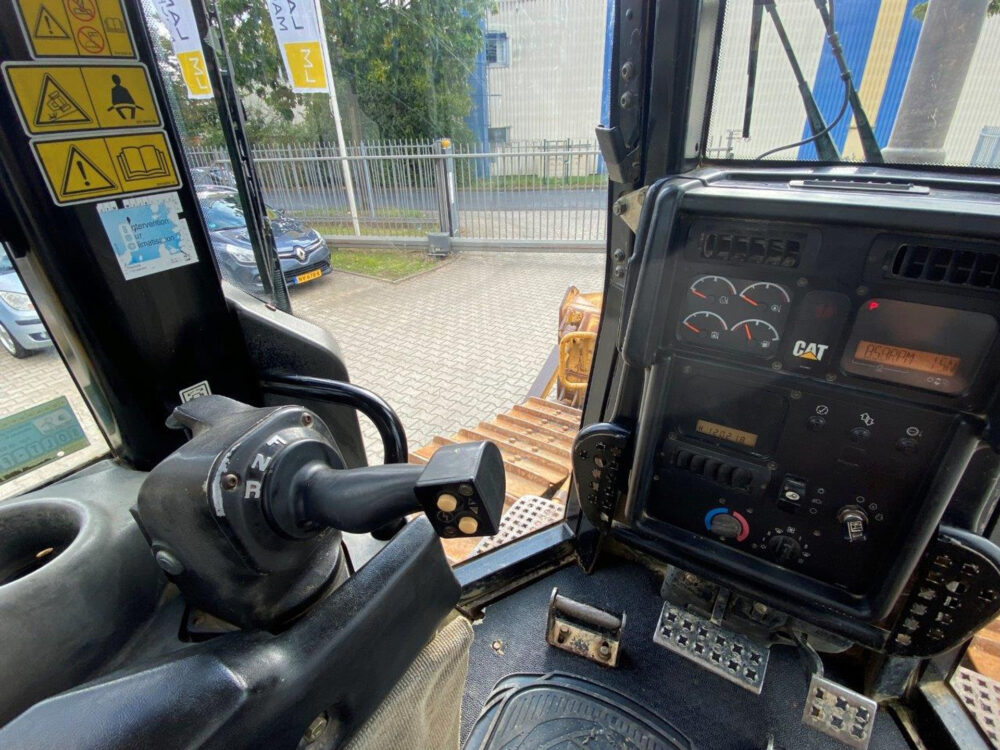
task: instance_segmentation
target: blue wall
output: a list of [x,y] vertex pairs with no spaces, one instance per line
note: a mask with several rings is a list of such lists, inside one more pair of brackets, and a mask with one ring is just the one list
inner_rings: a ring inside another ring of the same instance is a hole
[[[880,5],[879,0],[839,0],[836,4],[834,23],[842,45],[845,59],[854,81],[855,86],[859,88],[867,60]],[[813,87],[813,94],[826,123],[831,123],[838,113],[843,102],[844,86],[837,63],[824,36],[823,48]],[[831,135],[838,149],[843,149],[851,119],[850,107],[839,123],[831,131]],[[817,153],[813,142],[799,148],[798,159],[818,159]],[[806,120],[801,138],[811,137],[812,133]]]
[[[610,101],[612,66],[612,58],[614,39],[615,0],[607,0],[605,29],[606,27],[602,81],[600,116],[600,124],[606,126],[610,124]],[[597,173],[602,174],[606,173],[606,167],[603,157],[599,156],[597,162]]]
[[[472,104],[470,112],[466,119],[466,123],[476,140],[483,144],[488,143],[488,82],[484,46],[481,46],[480,50],[476,57],[472,71],[469,76],[469,82]],[[485,19],[481,19],[479,24],[482,35],[485,40],[486,26]]]
[[[882,100],[873,127],[877,142],[883,147],[887,144],[893,128],[921,29],[921,23],[912,16],[912,9],[922,0],[908,0]],[[860,89],[871,46],[874,29],[881,3],[879,0],[839,0],[836,4],[835,26],[844,49],[844,54],[856,88]],[[830,123],[836,116],[843,101],[844,90],[838,67],[824,37],[822,54],[813,87],[813,93],[826,122]],[[837,148],[843,149],[853,112],[849,109],[839,124],[830,131]],[[816,147],[811,143],[799,148],[798,159],[817,159]],[[807,120],[803,127],[803,139],[812,135]]]

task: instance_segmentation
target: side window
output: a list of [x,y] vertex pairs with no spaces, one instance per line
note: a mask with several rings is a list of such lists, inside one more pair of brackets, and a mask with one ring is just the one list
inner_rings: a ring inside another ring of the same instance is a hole
[[485,56],[486,64],[490,66],[502,67],[506,67],[510,64],[509,49],[509,41],[506,32],[491,31],[486,33],[485,40]]
[[[353,381],[380,394],[397,410],[406,428],[413,462],[422,463],[439,447],[457,441],[494,440],[502,449],[508,474],[504,531],[494,539],[448,540],[445,547],[454,564],[562,519],[568,490],[570,446],[579,424],[602,305],[608,180],[593,133],[609,94],[604,82],[610,61],[605,24],[610,0],[455,0],[430,3],[341,1],[320,3],[336,107],[326,86],[304,92],[302,69],[285,65],[270,5],[261,0],[219,0],[234,77],[247,114],[247,129],[294,314],[328,329],[339,341]],[[186,147],[221,271],[248,288],[254,268],[231,192],[228,163],[212,101],[190,98],[167,38],[161,71],[177,98]],[[378,434],[363,425],[370,462],[383,460]]]
[[6,247],[0,246],[0,499],[16,495],[81,466],[108,452],[108,447],[76,386],[54,348],[48,332],[33,304],[8,254]]

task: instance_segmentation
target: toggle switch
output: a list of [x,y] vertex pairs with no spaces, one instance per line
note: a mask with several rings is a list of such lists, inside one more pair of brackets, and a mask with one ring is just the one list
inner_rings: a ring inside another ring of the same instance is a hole
[[838,513],[838,520],[843,526],[843,535],[844,539],[851,543],[865,540],[868,521],[867,515],[859,508],[855,506],[844,506]]

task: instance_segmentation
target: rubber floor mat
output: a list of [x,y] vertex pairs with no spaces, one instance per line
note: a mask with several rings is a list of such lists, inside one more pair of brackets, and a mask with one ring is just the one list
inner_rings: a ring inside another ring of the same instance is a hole
[[689,741],[672,726],[622,694],[581,678],[563,674],[542,675],[512,675],[501,680],[494,689],[466,742],[466,750],[694,750]]

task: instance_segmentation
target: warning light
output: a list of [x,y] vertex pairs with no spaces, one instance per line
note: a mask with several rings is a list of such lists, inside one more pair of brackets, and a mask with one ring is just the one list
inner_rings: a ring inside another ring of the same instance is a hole
[[835,305],[826,303],[822,303],[815,307],[815,318],[818,320],[829,320],[835,316],[837,309]]
[[873,300],[867,303],[867,307],[870,311],[878,309],[880,305],[879,304],[878,302]]

